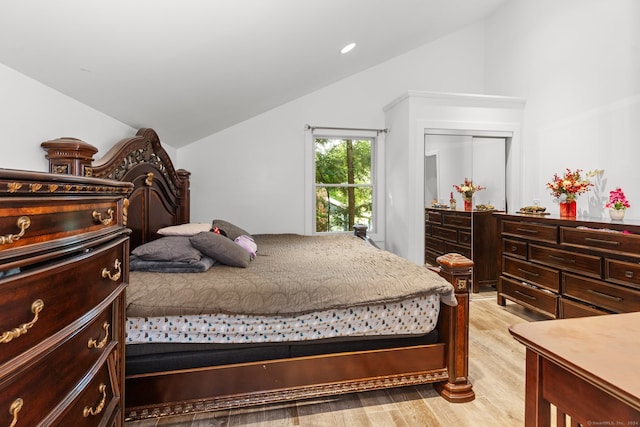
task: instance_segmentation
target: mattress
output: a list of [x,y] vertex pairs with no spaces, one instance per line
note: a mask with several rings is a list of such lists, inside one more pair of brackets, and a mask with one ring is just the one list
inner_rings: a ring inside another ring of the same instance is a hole
[[218,313],[214,314],[152,317],[128,317],[126,324],[126,344],[173,343],[240,344],[278,343],[333,339],[342,339],[368,336],[389,337],[427,334],[435,328],[439,313],[440,299],[438,294],[430,294],[398,302],[331,309],[296,315],[273,316]]
[[126,292],[127,316],[144,318],[209,314],[216,313],[258,315],[297,315],[331,309],[339,309],[393,303],[437,293],[444,304],[456,305],[453,286],[436,273],[389,252],[372,247],[362,240],[352,235],[310,236],[284,234],[280,235],[253,235],[258,247],[256,257],[246,269],[216,264],[204,273],[161,273],[132,271]]

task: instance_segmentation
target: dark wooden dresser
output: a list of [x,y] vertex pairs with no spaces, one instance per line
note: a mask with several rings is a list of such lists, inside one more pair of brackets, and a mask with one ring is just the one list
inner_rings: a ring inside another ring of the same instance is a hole
[[501,273],[498,289],[498,303],[502,305],[508,299],[552,318],[568,318],[602,314],[640,311],[640,223],[635,223],[604,220],[570,219],[551,216],[497,214],[502,244]]
[[435,259],[439,256],[448,253],[458,253],[472,260],[474,264],[472,278],[472,291],[478,293],[481,285],[497,285],[499,274],[498,268],[499,240],[499,234],[497,230],[497,220],[493,215],[494,211],[468,211],[432,208],[425,208],[425,262],[437,266]]
[[131,184],[99,179],[0,169],[0,426],[122,426],[124,422],[124,291],[128,278],[129,231],[124,224],[125,198],[131,189]]

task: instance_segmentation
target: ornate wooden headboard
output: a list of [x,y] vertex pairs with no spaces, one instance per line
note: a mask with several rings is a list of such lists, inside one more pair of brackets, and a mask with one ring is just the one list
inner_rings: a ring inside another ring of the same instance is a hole
[[130,244],[132,249],[142,244],[160,237],[156,232],[159,228],[190,222],[190,172],[182,169],[176,171],[169,156],[162,147],[157,133],[151,128],[142,128],[132,137],[123,139],[114,145],[100,160],[94,161],[92,156],[99,150],[85,142],[74,138],[60,138],[44,142],[40,145],[47,151],[50,172],[90,176],[134,183],[134,188],[127,200],[128,202],[126,224],[132,231]]

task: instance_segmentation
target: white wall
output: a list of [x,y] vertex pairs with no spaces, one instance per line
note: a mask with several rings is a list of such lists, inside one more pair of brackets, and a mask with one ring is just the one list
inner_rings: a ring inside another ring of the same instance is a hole
[[[384,106],[400,94],[410,89],[458,92],[478,92],[483,89],[484,69],[483,39],[484,27],[479,23],[329,86],[183,148],[178,149],[179,166],[192,172],[192,220],[197,221],[208,221],[214,218],[223,218],[233,221],[254,233],[304,232],[304,193],[309,190],[304,188],[304,124],[318,126],[375,128],[385,128]],[[408,173],[405,168],[392,172],[400,175]]]
[[555,214],[559,210],[545,186],[555,172],[563,172],[565,168],[589,170],[604,169],[604,174],[597,182],[597,188],[578,198],[578,208],[581,213],[597,217],[603,215],[602,203],[614,187],[621,186],[632,204],[626,217],[640,219],[640,169],[637,165],[640,151],[640,0],[511,0],[486,21],[486,92],[526,98],[523,156],[523,203],[530,204],[537,198]]
[[100,158],[113,144],[123,138],[135,135],[136,130],[32,79],[0,63],[0,168],[21,169],[48,172],[48,162],[45,158],[45,152],[40,146],[41,142],[61,137],[73,137],[78,138],[98,148],[96,159]]

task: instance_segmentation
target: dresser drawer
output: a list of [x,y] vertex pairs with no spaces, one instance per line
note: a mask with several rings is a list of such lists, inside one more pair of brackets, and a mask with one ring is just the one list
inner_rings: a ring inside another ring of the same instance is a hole
[[466,246],[448,242],[444,242],[444,253],[457,253],[462,255],[466,257],[467,258],[471,259],[471,248]]
[[457,230],[453,229],[446,228],[434,226],[432,234],[434,237],[438,237],[452,242],[457,242]]
[[471,233],[469,232],[464,231],[460,230],[458,233],[458,240],[460,244],[465,245],[471,247],[472,239]]
[[432,230],[432,225],[428,224],[430,223],[425,222],[425,236],[431,236],[433,231]]
[[[605,259],[605,279],[609,280],[609,281],[640,289],[640,264],[636,263],[622,261],[609,259]],[[640,310],[639,306],[638,310]]]
[[[3,301],[3,308],[0,312],[0,332],[1,340],[0,365],[31,349],[30,357],[47,346],[42,342],[59,333],[65,334],[65,329],[73,330],[77,327],[74,323],[116,291],[122,288],[122,261],[126,255],[124,242],[129,238],[125,237],[85,253],[5,278],[0,280],[0,301]],[[25,363],[24,357],[12,363]]]
[[560,243],[573,246],[589,248],[591,249],[596,248],[604,251],[608,251],[618,253],[634,254],[635,255],[640,254],[640,236],[615,232],[609,232],[593,230],[564,227],[560,227]]
[[444,253],[444,243],[442,240],[433,238],[431,237],[426,237],[425,240],[425,248],[431,251],[433,251],[437,252],[441,254]]
[[545,225],[537,223],[514,221],[502,221],[502,234],[512,236],[518,237],[529,240],[537,241],[541,241],[553,243],[557,243],[558,239],[558,227],[551,225]]
[[560,272],[557,270],[516,259],[504,256],[502,262],[504,274],[506,274],[535,285],[543,287],[556,292],[559,292],[560,288]]
[[[114,420],[124,408],[120,408],[120,397],[121,391],[112,389],[112,384],[118,384],[112,381],[109,370],[109,364],[114,360],[109,360],[102,364],[96,375],[91,379],[88,385],[84,388],[79,396],[64,413],[64,414],[51,424],[52,426],[67,427],[65,426],[82,427],[89,427],[100,425],[111,426]],[[109,356],[113,359],[116,355],[115,352]]]
[[12,249],[34,244],[53,245],[52,241],[68,238],[69,242],[77,242],[78,235],[99,231],[109,227],[123,225],[118,223],[119,213],[118,199],[112,198],[81,198],[73,199],[60,197],[46,200],[46,205],[44,199],[15,198],[3,201],[0,208],[0,259],[5,259],[13,254]]
[[506,239],[502,239],[502,254],[524,259],[526,259],[527,255],[527,242],[518,240],[508,239],[504,238]]
[[[23,399],[23,408],[19,414],[19,425],[35,425],[40,422],[66,398],[73,398],[72,394],[82,385],[83,379],[90,371],[93,366],[102,365],[107,357],[107,352],[113,351],[116,347],[116,343],[112,339],[113,316],[112,306],[110,305],[97,316],[97,317],[68,340],[55,347],[43,358],[33,364],[18,370],[12,378],[0,386],[0,407],[7,408],[18,399]],[[5,417],[5,411],[1,411],[1,417]],[[108,333],[105,325],[109,324]],[[30,408],[38,408],[37,412]],[[45,425],[51,424],[46,420]]]
[[557,318],[557,301],[558,297],[555,294],[528,286],[502,276],[499,280],[499,291],[503,296],[513,300],[524,306],[535,310],[553,318]]
[[460,215],[453,213],[444,213],[442,217],[442,221],[443,225],[450,226],[458,228],[464,228],[471,229],[471,215]]
[[440,225],[442,224],[442,215],[440,212],[436,211],[427,211],[426,216],[426,222],[433,224]]
[[626,288],[619,286],[585,278],[567,273],[563,274],[563,286],[564,294],[574,298],[616,313],[632,312],[640,310],[640,291]]
[[598,256],[589,255],[531,244],[529,246],[529,254],[528,259],[533,262],[538,262],[543,264],[586,275],[596,278],[602,278],[602,258]]
[[593,307],[575,302],[564,298],[559,298],[559,309],[561,318],[572,318],[585,317],[589,316],[610,314],[611,313],[601,310],[597,309]]

